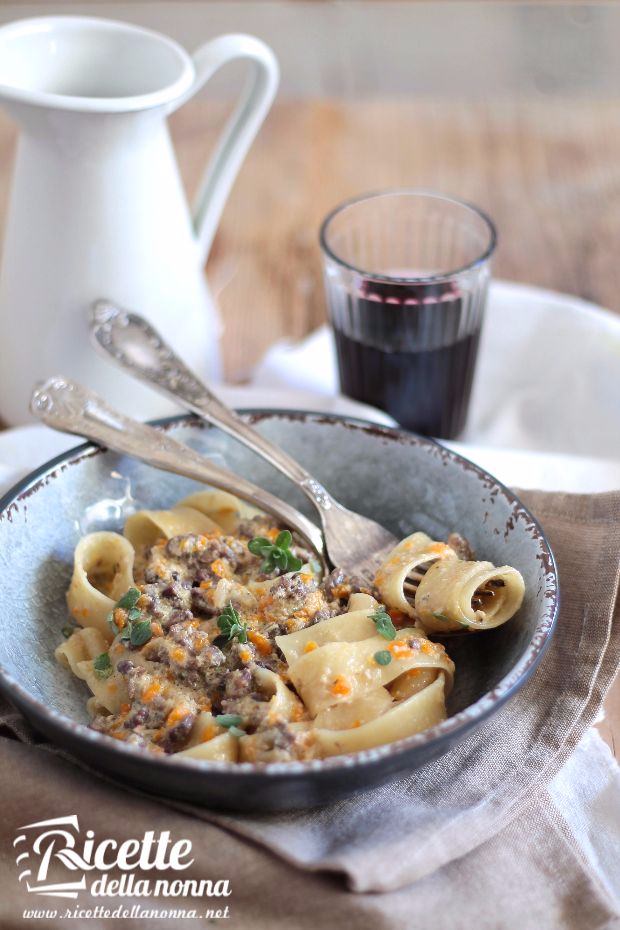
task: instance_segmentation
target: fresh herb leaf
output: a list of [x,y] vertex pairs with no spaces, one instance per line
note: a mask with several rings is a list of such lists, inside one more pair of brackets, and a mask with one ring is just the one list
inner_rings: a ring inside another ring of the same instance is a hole
[[251,553],[260,556],[265,556],[272,550],[273,546],[270,540],[264,537],[255,537],[248,542],[248,548]]
[[247,643],[248,639],[247,629],[248,630],[247,624],[242,622],[239,614],[230,602],[217,620],[217,624],[222,634],[230,641],[236,637],[239,643]]
[[215,722],[220,726],[228,728],[235,726],[239,726],[243,722],[243,718],[241,716],[234,714],[223,714],[221,715],[215,716]]
[[392,660],[392,656],[388,650],[382,650],[374,653],[374,659],[376,663],[382,666],[386,666],[390,664]]
[[[150,619],[141,619],[142,611],[135,606],[142,594],[138,588],[132,587],[124,594],[116,604],[114,609],[107,616],[107,622],[114,635],[119,635],[122,641],[128,641],[135,646],[143,645],[151,639],[152,633]],[[115,620],[114,611],[119,608],[126,612],[126,623],[121,629]]]
[[293,539],[289,530],[280,531],[274,544],[264,537],[256,537],[249,541],[248,548],[251,553],[262,557],[264,561],[261,566],[261,572],[270,573],[277,569],[283,572],[299,571],[303,565],[302,560],[295,556],[290,550]]
[[237,738],[239,738],[246,735],[245,731],[233,725],[228,728],[229,734]]
[[276,546],[281,549],[289,549],[292,543],[292,535],[289,530],[285,530],[280,533],[276,539]]
[[67,624],[62,627],[61,631],[63,636],[68,639],[77,629],[77,626],[71,624]]
[[393,640],[396,636],[396,630],[391,618],[383,606],[379,606],[374,611],[370,618],[375,624],[377,633],[387,640]]
[[109,678],[113,671],[113,669],[108,652],[104,652],[95,658],[93,662],[94,671],[97,677],[103,679]]
[[128,610],[134,608],[142,593],[136,587],[131,587],[120,599],[117,603],[116,607]]
[[152,636],[151,621],[148,619],[144,619],[128,623],[129,631],[129,638],[131,645],[138,646],[143,645],[150,640]]

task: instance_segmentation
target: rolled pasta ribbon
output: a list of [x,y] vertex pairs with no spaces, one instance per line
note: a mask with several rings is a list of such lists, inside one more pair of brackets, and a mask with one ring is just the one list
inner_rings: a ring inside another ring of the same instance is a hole
[[329,643],[346,642],[356,642],[376,635],[376,628],[370,616],[375,608],[367,608],[363,610],[351,611],[325,620],[297,632],[276,637],[275,642],[284,655],[289,667],[303,656]]
[[299,721],[304,715],[304,710],[302,702],[285,684],[280,676],[268,669],[257,667],[254,671],[254,677],[261,692],[267,695],[271,695],[267,719],[270,724],[274,724],[280,721]]
[[412,617],[416,615],[414,603],[416,585],[420,582],[429,566],[443,560],[458,560],[455,551],[446,543],[434,541],[423,532],[416,532],[400,542],[391,552],[376,574],[375,583],[383,601],[389,607],[397,609]]
[[250,519],[262,513],[258,509],[242,501],[237,497],[229,492],[214,490],[207,490],[192,494],[180,501],[176,507],[188,507],[198,511],[212,520],[227,534],[235,533],[240,520]]
[[90,702],[89,706],[101,706],[114,715],[118,713],[122,704],[128,701],[128,695],[126,683],[122,675],[116,672],[105,678],[99,677],[94,667],[93,659],[77,663],[75,675],[85,681],[95,698],[95,702]]
[[94,659],[107,650],[112,637],[109,631],[107,636],[103,635],[100,630],[94,627],[90,627],[76,630],[68,639],[57,647],[54,654],[56,659],[63,667],[68,668],[77,676],[77,668],[79,663]]
[[87,535],[80,540],[75,550],[73,574],[67,596],[68,608],[75,620],[83,627],[94,627],[107,637],[109,633],[107,616],[124,593],[134,584],[133,573],[135,552],[129,541],[119,534],[111,532],[98,532]]
[[437,668],[423,668],[420,667],[411,669],[392,682],[389,687],[389,693],[394,701],[401,701],[417,693],[432,684],[440,673]]
[[428,570],[418,587],[415,599],[416,610],[425,629],[429,631],[444,632],[458,630],[476,631],[494,628],[508,621],[520,608],[524,594],[524,582],[520,573],[510,566],[494,567],[492,563],[480,561],[464,561],[456,559],[439,561]]
[[393,705],[382,714],[359,726],[340,730],[317,728],[314,732],[314,739],[320,755],[325,756],[338,755],[372,748],[411,736],[437,724],[446,718],[446,712],[444,692],[444,674],[439,674],[434,682],[409,698]]
[[[333,705],[351,701],[370,691],[387,685],[412,668],[421,667],[431,667],[443,669],[451,680],[453,675],[454,665],[441,645],[434,644],[422,637],[416,629],[408,628],[399,631],[395,639],[389,642],[377,634],[358,641],[330,642],[303,655],[289,666],[290,678],[312,716],[317,716],[322,710]],[[323,621],[314,627],[316,631],[323,624],[331,621]],[[385,657],[387,661],[377,661],[377,654],[381,660]]]
[[350,595],[347,607],[347,612],[349,613],[362,610],[375,610],[379,605],[376,599],[367,593],[357,592]]
[[175,536],[190,534],[203,535],[216,534],[221,535],[221,527],[215,522],[203,513],[191,507],[178,505],[170,509],[158,511],[143,510],[131,515],[125,523],[124,534],[138,554],[162,539],[169,539]]
[[238,739],[233,736],[225,729],[217,725],[213,716],[210,712],[202,711],[198,715],[193,727],[186,748],[180,751],[176,755],[197,759],[236,762],[238,758]]
[[337,704],[326,708],[318,714],[313,722],[314,727],[334,730],[347,729],[365,724],[382,714],[394,703],[389,691],[383,687],[379,687],[362,695],[354,700],[341,704]]

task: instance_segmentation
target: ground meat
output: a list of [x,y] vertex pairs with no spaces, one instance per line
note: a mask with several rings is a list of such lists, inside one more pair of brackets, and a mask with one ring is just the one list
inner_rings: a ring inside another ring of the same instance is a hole
[[221,614],[221,608],[215,608],[209,596],[209,592],[199,587],[194,587],[191,593],[191,607],[193,612],[210,618]]
[[309,746],[309,734],[305,732],[295,732],[286,722],[280,722],[272,726],[260,729],[256,732],[242,741],[242,759],[258,762],[271,762],[290,761],[302,758],[307,758]]
[[129,698],[133,701],[135,699],[140,679],[146,672],[146,669],[142,666],[134,666],[132,662],[132,667],[126,675],[127,686]]
[[317,610],[310,620],[310,624],[313,625],[322,621],[330,618],[337,615],[340,611],[339,608],[324,607],[318,610]]
[[345,573],[342,569],[336,568],[329,575],[323,584],[323,589],[327,598],[331,600],[334,596],[334,589],[344,584],[346,579]]
[[149,714],[147,707],[143,706],[128,716],[124,724],[125,729],[134,729],[135,727],[143,725],[147,723]]
[[188,740],[196,718],[196,714],[192,713],[188,713],[177,723],[168,730],[160,743],[161,748],[167,753],[172,753],[178,751]]
[[124,675],[127,674],[135,668],[134,663],[130,660],[126,659],[119,662],[116,668],[118,672]]
[[169,652],[165,640],[158,638],[150,641],[145,647],[142,654],[149,661],[169,665],[170,661],[169,656]]
[[179,608],[171,610],[162,622],[162,626],[165,630],[169,630],[172,627],[182,623],[186,623],[193,620],[193,612],[188,608]]
[[469,542],[466,538],[457,533],[450,533],[447,539],[448,545],[454,550],[459,558],[466,561],[471,561],[475,558],[474,551]]
[[253,686],[253,680],[251,670],[246,667],[232,671],[226,678],[225,685],[225,699],[237,700],[250,692]]
[[318,588],[315,578],[305,581],[300,574],[296,574],[281,576],[270,589],[270,593],[275,599],[301,601],[311,592]]

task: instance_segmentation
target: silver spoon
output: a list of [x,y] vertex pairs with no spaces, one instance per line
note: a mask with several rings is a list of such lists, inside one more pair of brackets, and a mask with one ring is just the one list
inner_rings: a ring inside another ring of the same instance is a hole
[[72,381],[61,377],[51,377],[36,387],[32,394],[30,408],[33,415],[53,429],[87,438],[114,451],[133,456],[154,467],[198,481],[230,492],[271,514],[287,526],[296,531],[317,554],[323,564],[324,546],[321,532],[312,522],[290,505],[245,479],[217,465],[194,450],[161,430],[138,422],[116,411],[95,393]]
[[346,572],[373,581],[375,572],[387,554],[398,542],[397,538],[378,523],[346,508],[336,501],[323,486],[296,461],[256,431],[237,414],[221,402],[176,355],[152,326],[141,316],[121,309],[108,300],[99,300],[92,307],[91,331],[96,346],[128,373],[145,382],[241,442],[270,463],[300,488],[313,503],[320,516],[328,556],[333,564]]

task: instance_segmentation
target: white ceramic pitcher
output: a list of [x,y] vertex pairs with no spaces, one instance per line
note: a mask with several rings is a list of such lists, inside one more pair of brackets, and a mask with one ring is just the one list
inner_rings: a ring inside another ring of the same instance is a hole
[[[178,44],[159,34],[132,25],[95,18],[52,16],[15,22],[0,28],[0,102],[21,126],[4,243],[0,284],[0,416],[11,425],[28,420],[28,399],[35,381],[58,372],[84,382],[130,413],[142,417],[162,415],[167,409],[159,396],[115,370],[92,350],[88,336],[88,309],[93,300],[106,297],[148,316],[190,366],[212,381],[219,378],[218,316],[202,270],[227,196],[244,157],[273,100],[278,81],[278,65],[268,46],[248,35],[224,35],[203,45],[192,58]],[[193,212],[187,206],[165,118],[198,91],[218,68],[235,58],[247,59],[253,67],[246,90],[222,137],[205,174]]]

